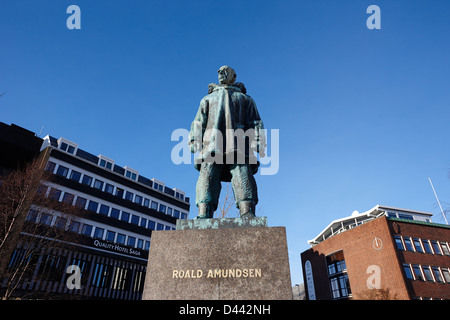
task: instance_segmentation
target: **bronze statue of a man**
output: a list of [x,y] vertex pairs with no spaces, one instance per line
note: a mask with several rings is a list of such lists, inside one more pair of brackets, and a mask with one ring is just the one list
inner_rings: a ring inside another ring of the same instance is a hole
[[221,187],[221,181],[231,181],[236,205],[239,209],[241,217],[250,216],[255,216],[255,207],[258,202],[257,187],[253,175],[257,172],[259,163],[256,159],[254,152],[258,152],[263,158],[266,144],[263,128],[263,124],[253,99],[246,94],[245,86],[241,83],[236,83],[236,73],[230,66],[222,66],[218,71],[219,84],[209,84],[208,89],[208,95],[202,99],[196,116],[192,123],[189,138],[191,153],[200,152],[195,161],[195,167],[200,172],[196,188],[196,205],[200,208],[197,218],[202,219],[212,218],[217,208]]

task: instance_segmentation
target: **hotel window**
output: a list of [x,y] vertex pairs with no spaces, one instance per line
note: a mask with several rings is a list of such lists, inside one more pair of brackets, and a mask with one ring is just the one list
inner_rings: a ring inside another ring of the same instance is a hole
[[74,199],[74,195],[70,193],[66,192],[65,192],[63,196],[62,202],[63,200],[63,202],[68,204],[72,204]]
[[442,254],[437,241],[431,241],[433,249],[435,254],[441,255]]
[[414,279],[411,269],[410,265],[408,264],[403,264],[403,269],[405,273],[406,278],[412,280]]
[[413,252],[414,252],[413,245],[412,247],[411,239],[409,238],[404,238],[404,242],[407,250]]
[[444,242],[439,243],[441,244],[441,247],[444,254],[448,256],[449,254],[450,256],[450,252],[449,248],[448,243]]
[[69,170],[68,168],[61,165],[59,165],[57,170],[56,173],[58,175],[63,177],[67,177],[68,172]]
[[415,238],[414,237],[413,241],[416,252],[423,253],[423,250],[419,239]]
[[83,225],[82,229],[81,234],[88,236],[91,236],[92,231],[93,227],[92,225],[84,224]]
[[81,183],[86,185],[91,186],[93,179],[92,177],[88,175],[84,175],[82,179],[82,182]]
[[104,182],[100,180],[95,179],[93,187],[99,190],[102,190],[103,188],[103,186]]
[[429,266],[422,266],[425,277],[427,281],[433,282],[434,280]]
[[62,217],[57,217],[55,223],[54,227],[61,229],[65,228],[65,227],[67,223],[67,219]]
[[118,233],[117,236],[116,242],[120,244],[125,244],[125,242],[126,236],[124,234]]
[[112,242],[114,242],[115,236],[115,232],[111,231],[108,230],[106,234],[106,236],[105,240]]
[[150,205],[150,200],[147,198],[144,199],[144,204],[142,204],[146,207],[149,207]]
[[422,244],[426,253],[430,254],[434,253],[433,252],[430,245],[429,240],[426,240],[422,239]]
[[131,215],[131,224],[139,225],[139,216],[133,215]]
[[105,189],[104,191],[110,194],[113,194],[114,188],[114,186],[110,184],[106,183],[105,185]]
[[102,239],[103,238],[104,230],[103,228],[96,227],[95,230],[94,234],[94,238],[98,239]]
[[144,246],[144,250],[149,251],[150,245],[150,241],[145,241]]
[[138,249],[142,249],[143,247],[144,241],[142,239],[138,239],[137,243],[137,247]]
[[442,283],[444,282],[439,269],[438,267],[432,267],[433,274],[435,279],[436,279],[436,282]]
[[160,223],[157,224],[157,229],[155,230],[164,230],[164,225]]
[[160,204],[159,209],[160,212],[165,213],[166,211],[166,206],[162,204]]
[[68,230],[72,232],[76,232],[76,234],[79,230],[80,226],[80,222],[75,221],[71,221],[69,225],[69,226]]
[[136,238],[134,237],[128,236],[127,245],[133,247],[135,247]]
[[60,197],[62,192],[61,190],[55,188],[51,188],[48,196],[50,199],[59,200]]
[[181,219],[187,219],[187,216],[189,216],[185,213],[181,213]]
[[109,206],[107,206],[103,204],[101,204],[100,207],[99,213],[107,216],[109,212]]
[[148,224],[147,228],[153,230],[155,230],[155,222],[151,220],[148,220]]
[[134,194],[132,192],[126,191],[125,195],[125,199],[131,201],[133,201],[133,198]]
[[151,209],[158,210],[158,203],[154,201],[152,201],[151,204]]
[[121,216],[120,220],[127,222],[129,221],[130,215],[130,214],[124,211],[123,210]]
[[87,201],[88,200],[82,197],[77,197],[75,204],[75,206],[79,207],[84,209],[86,205]]
[[99,203],[94,201],[90,200],[88,205],[87,210],[95,212],[97,212],[98,207]]
[[177,219],[181,218],[180,217],[180,211],[179,211],[175,209],[174,210],[174,215],[173,216]]
[[394,239],[395,237],[395,241],[397,248],[397,249],[401,250],[405,250],[404,245],[403,247],[403,242],[400,236],[395,236]]
[[46,166],[45,171],[53,173],[56,166],[56,163],[52,162],[53,161],[48,161]]
[[140,205],[142,205],[142,203],[143,197],[139,195],[136,194],[135,197],[134,202]]
[[167,210],[167,215],[172,216],[173,212],[172,214],[172,208],[168,207]]
[[147,219],[141,217],[140,226],[146,228],[147,226]]
[[120,198],[123,198],[124,193],[124,189],[118,188],[116,188],[116,193],[115,195]]
[[120,212],[121,211],[115,208],[111,208],[111,212],[110,217],[112,218],[119,219]]
[[81,177],[81,173],[77,171],[73,170],[72,171],[70,175],[70,178],[69,179],[74,181],[79,182]]
[[413,269],[416,280],[418,280],[425,281],[424,276],[423,278],[422,272],[419,265],[413,265]]
[[36,222],[38,214],[38,211],[34,210],[35,209],[30,209],[28,214],[26,218],[27,221]]

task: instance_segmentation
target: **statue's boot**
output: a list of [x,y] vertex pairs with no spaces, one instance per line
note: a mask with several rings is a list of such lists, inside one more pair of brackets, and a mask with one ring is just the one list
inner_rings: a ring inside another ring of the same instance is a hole
[[198,205],[199,211],[199,213],[196,219],[207,219],[212,218],[211,210],[210,209],[210,205],[207,203],[201,203]]
[[255,217],[255,204],[252,202],[254,201],[242,201],[238,203],[240,216],[242,218],[250,218]]

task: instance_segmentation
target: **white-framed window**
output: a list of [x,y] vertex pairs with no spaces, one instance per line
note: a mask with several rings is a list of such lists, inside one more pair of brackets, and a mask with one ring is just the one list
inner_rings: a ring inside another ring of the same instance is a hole
[[137,180],[137,176],[139,175],[139,172],[127,166],[124,167],[125,171],[125,177],[126,177],[135,181]]
[[75,155],[78,148],[78,144],[68,140],[61,137],[62,138],[58,139],[58,148],[61,150],[71,154]]
[[98,157],[99,159],[98,165],[102,167],[107,169],[112,170],[114,164],[114,160],[111,159],[100,154]]

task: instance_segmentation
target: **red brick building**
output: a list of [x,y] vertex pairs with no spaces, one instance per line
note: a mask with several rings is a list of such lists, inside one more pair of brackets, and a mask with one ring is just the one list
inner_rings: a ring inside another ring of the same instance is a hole
[[379,205],[362,214],[355,211],[350,217],[332,221],[315,239],[308,241],[312,247],[301,254],[306,295],[308,299],[326,300],[343,299],[450,299],[450,225],[432,223],[430,213],[401,209]]

